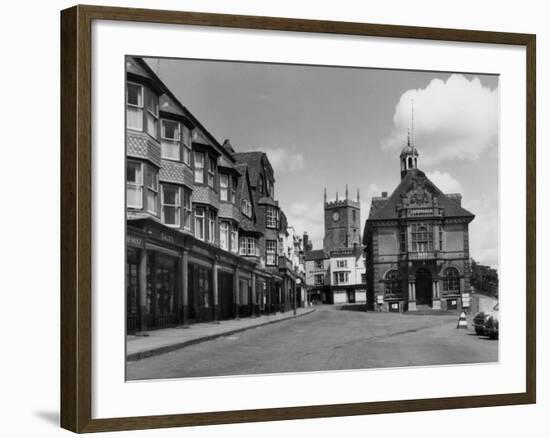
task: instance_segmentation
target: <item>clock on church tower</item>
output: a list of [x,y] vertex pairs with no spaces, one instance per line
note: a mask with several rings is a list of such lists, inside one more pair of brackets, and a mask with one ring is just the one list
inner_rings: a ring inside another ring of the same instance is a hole
[[347,187],[344,199],[340,199],[336,195],[336,200],[328,202],[325,193],[324,214],[325,224],[323,244],[324,250],[329,252],[338,249],[353,248],[354,244],[361,245],[361,231],[359,191],[357,194],[357,200],[349,199]]

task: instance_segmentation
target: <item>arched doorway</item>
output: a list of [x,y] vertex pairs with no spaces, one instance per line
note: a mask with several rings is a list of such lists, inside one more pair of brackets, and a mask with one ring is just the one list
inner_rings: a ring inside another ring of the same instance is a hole
[[432,278],[431,274],[429,270],[424,268],[417,269],[415,285],[416,289],[416,301],[417,305],[432,305]]

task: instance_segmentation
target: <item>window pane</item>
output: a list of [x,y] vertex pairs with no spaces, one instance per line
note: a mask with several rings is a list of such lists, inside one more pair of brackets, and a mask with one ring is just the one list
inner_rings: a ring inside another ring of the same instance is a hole
[[162,141],[161,146],[161,157],[167,159],[179,160],[180,158],[180,146],[178,143],[174,143],[165,141]]
[[139,130],[143,130],[143,120],[142,109],[129,106],[127,109],[127,127],[132,129]]
[[136,183],[140,182],[139,174],[140,172],[140,166],[138,163],[132,162],[127,162],[127,175],[126,173],[127,182],[131,182]]
[[136,84],[128,83],[127,86],[127,103],[132,105],[141,106],[142,106],[142,101],[141,86],[140,86]]
[[179,128],[179,123],[174,121],[166,120],[162,120],[162,134],[163,138],[178,141],[180,137]]
[[164,219],[165,223],[171,225],[175,225],[177,224],[176,215],[176,208],[172,207],[165,206],[163,209],[164,213]]
[[177,205],[179,204],[178,195],[179,191],[176,187],[168,186],[163,186],[163,200],[164,204]]
[[127,205],[130,207],[141,208],[142,206],[142,191],[141,187],[137,186],[128,185],[127,188]]

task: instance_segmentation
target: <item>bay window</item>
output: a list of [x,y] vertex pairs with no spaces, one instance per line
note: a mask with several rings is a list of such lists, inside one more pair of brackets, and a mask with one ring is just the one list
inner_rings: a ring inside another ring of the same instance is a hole
[[158,131],[158,120],[159,116],[158,111],[158,97],[153,92],[149,91],[148,93],[147,106],[146,104],[147,110],[146,116],[147,124],[147,133],[152,137],[156,139],[158,138],[157,129]]
[[258,256],[256,239],[252,237],[241,237],[240,244],[240,253],[241,255],[250,256]]
[[126,194],[127,202],[127,206],[131,208],[142,208],[143,200],[143,163],[127,160],[126,167],[126,172],[127,190]]
[[236,200],[237,184],[237,178],[233,177],[231,179],[231,202],[234,204],[236,204]]
[[158,190],[158,171],[150,166],[147,173],[147,210],[153,214],[157,214]]
[[266,265],[268,265],[273,266],[277,264],[277,241],[273,240],[266,240]]
[[176,160],[180,161],[180,148],[181,132],[180,123],[175,121],[162,119],[161,122],[161,157],[165,159]]
[[267,207],[266,214],[266,226],[269,228],[277,228],[277,209],[273,207]]
[[211,211],[208,216],[208,223],[209,227],[208,234],[208,241],[211,243],[215,243],[215,235],[216,221],[216,217],[215,213]]
[[214,188],[215,172],[215,160],[209,157],[208,161],[209,165],[208,166],[208,186]]
[[229,175],[225,174],[220,174],[220,200],[223,201],[229,201],[229,182],[230,178]]
[[243,199],[241,202],[241,212],[250,219],[252,216],[252,209],[250,201]]
[[130,129],[141,131],[143,130],[143,87],[138,84],[128,82],[126,90],[127,116],[127,127]]
[[191,228],[192,207],[191,206],[191,191],[185,187],[183,190],[183,225],[185,229],[190,230]]
[[204,173],[205,157],[204,153],[200,152],[195,152],[194,155],[194,182],[197,183],[203,184],[204,182]]
[[197,207],[195,210],[195,237],[199,239],[200,240],[204,240],[205,238],[205,212],[204,208]]
[[225,221],[221,221],[223,222],[220,222],[220,247],[225,250],[229,250],[229,223]]
[[183,161],[185,165],[191,166],[191,135],[190,131],[186,126],[182,126],[181,132],[182,136],[183,152]]
[[238,227],[236,224],[232,224],[231,227],[231,252],[237,253],[238,251]]
[[167,225],[180,227],[181,207],[181,201],[180,188],[176,186],[166,185],[162,184],[161,198],[162,210],[162,222]]

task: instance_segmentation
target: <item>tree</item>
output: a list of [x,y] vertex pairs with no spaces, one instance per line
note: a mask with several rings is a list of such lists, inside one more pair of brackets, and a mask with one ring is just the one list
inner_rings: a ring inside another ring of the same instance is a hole
[[498,285],[499,283],[497,270],[485,265],[481,265],[472,258],[470,262],[471,272],[471,285],[478,291],[498,298]]

